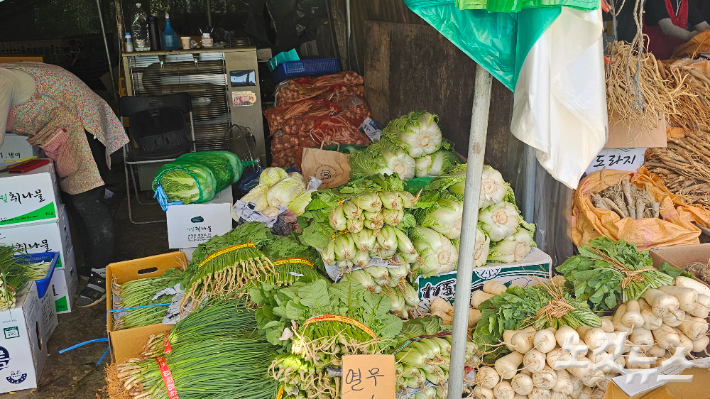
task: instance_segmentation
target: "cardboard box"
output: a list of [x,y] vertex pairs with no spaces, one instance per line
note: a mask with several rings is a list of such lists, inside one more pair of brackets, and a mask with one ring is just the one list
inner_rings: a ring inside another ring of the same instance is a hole
[[193,248],[180,248],[180,251],[185,254],[186,258],[188,263],[191,262],[193,254],[196,249],[196,247],[191,247]]
[[41,315],[43,330],[43,337],[44,342],[48,342],[51,336],[55,330],[58,325],[58,320],[57,313],[55,307],[54,299],[49,290],[48,290],[44,297],[39,299],[41,306]]
[[231,230],[232,226],[231,208],[232,204],[232,195],[231,186],[216,195],[211,202],[200,204],[176,205],[169,206],[167,212],[167,219],[169,248],[174,249],[194,247],[203,242],[207,241],[214,236],[224,234]]
[[20,174],[2,174],[0,178],[0,226],[16,225],[26,223],[55,221],[59,213],[60,198],[53,166],[51,163],[26,173]]
[[47,358],[48,352],[42,318],[42,304],[37,295],[36,285],[32,283],[32,287],[28,292],[17,299],[16,308],[11,310],[0,312],[0,393],[24,390],[37,388],[40,377]]
[[58,314],[67,313],[71,312],[74,307],[74,297],[78,290],[79,282],[73,247],[70,247],[67,253],[65,265],[61,268],[57,268],[52,278],[51,288],[52,292],[52,297],[55,305],[55,309]]
[[649,399],[704,399],[708,397],[707,390],[707,382],[710,377],[710,371],[706,368],[690,368],[682,371],[681,375],[692,375],[692,382],[671,382],[660,385],[654,381],[648,384],[636,384],[627,386],[628,393],[620,387],[626,376],[615,377],[609,384],[605,394],[604,399],[638,399],[642,398]]
[[40,151],[39,147],[30,145],[26,136],[22,136],[10,133],[6,133],[2,144],[0,147],[0,162],[17,162],[17,161],[35,156],[40,156]]
[[66,212],[64,205],[59,205],[57,217],[56,220],[22,224],[18,225],[0,226],[0,245],[12,245],[20,252],[26,253],[59,252],[59,258],[57,262],[57,267],[61,269],[67,262],[68,249],[72,247],[71,235]]
[[[119,284],[143,278],[160,276],[171,268],[179,268],[183,269],[188,265],[184,254],[180,251],[111,264],[106,269],[106,288],[107,294],[106,301],[107,311],[113,310],[112,282]],[[137,328],[113,331],[113,317],[109,316],[107,320],[107,329],[113,362],[121,362],[138,356],[150,335],[168,331],[173,325],[155,324]]]
[[704,244],[664,247],[654,248],[650,250],[650,254],[653,260],[653,265],[657,268],[661,266],[664,262],[668,262],[672,266],[677,268],[684,269],[689,265],[696,262],[707,264],[710,259],[710,244]]
[[630,125],[620,120],[619,116],[612,113],[609,117],[609,130],[607,143],[604,148],[636,148],[645,147],[649,148],[658,147],[667,148],[667,141],[666,130],[667,124],[663,115],[659,116],[659,122],[657,126],[650,130],[643,130],[639,124],[634,122]]
[[[472,291],[482,288],[484,283],[491,280],[498,281],[507,285],[516,284],[523,286],[536,285],[541,281],[549,281],[552,276],[552,261],[549,255],[536,248],[532,248],[531,252],[520,262],[508,264],[493,264],[473,269],[473,276],[471,284]],[[418,277],[417,280],[419,297],[424,307],[436,297],[440,297],[453,302],[455,297],[456,279],[457,271],[445,274],[426,278]]]

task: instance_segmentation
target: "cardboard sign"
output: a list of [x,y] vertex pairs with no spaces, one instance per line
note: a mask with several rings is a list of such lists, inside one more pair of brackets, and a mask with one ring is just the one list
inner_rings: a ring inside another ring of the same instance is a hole
[[649,130],[645,130],[636,122],[629,124],[621,120],[617,114],[613,113],[609,117],[609,126],[608,139],[605,148],[629,148],[644,147],[648,148],[659,147],[663,148],[667,147],[666,126],[665,117],[661,115],[659,117],[658,126]]
[[618,148],[610,149],[604,148],[599,154],[589,167],[587,168],[586,173],[590,174],[596,171],[604,169],[608,169],[630,171],[635,171],[643,165],[646,148]]
[[343,356],[342,379],[342,399],[394,399],[396,394],[395,379],[394,355],[348,355]]

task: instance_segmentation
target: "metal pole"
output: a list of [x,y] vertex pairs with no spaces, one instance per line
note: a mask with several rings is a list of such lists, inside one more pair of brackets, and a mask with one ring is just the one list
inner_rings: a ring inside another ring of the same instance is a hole
[[106,37],[106,33],[102,13],[101,0],[96,0],[101,28],[103,41],[104,41],[105,48],[111,80],[111,85],[113,90],[112,92],[114,100],[118,103],[117,91],[114,79],[113,70],[111,63],[110,53]]
[[211,7],[211,0],[206,0],[207,18],[207,23],[210,28],[212,27]]
[[470,304],[472,278],[475,248],[475,239],[478,220],[479,200],[489,115],[492,81],[492,76],[479,64],[476,69],[475,90],[472,110],[471,125],[469,139],[468,156],[464,194],[464,209],[463,213],[454,308],[454,318],[452,334],[452,343],[450,363],[450,375],[448,383],[448,399],[462,399],[466,343],[468,332],[468,315]]
[[534,219],[534,210],[536,187],[536,170],[537,163],[533,148],[525,143],[525,169],[524,176],[525,180],[524,187],[525,187],[523,203],[523,217],[526,222],[531,223]]
[[346,0],[346,58],[348,69],[350,69],[351,64],[350,60],[351,52],[350,53],[351,45],[351,5],[350,0]]

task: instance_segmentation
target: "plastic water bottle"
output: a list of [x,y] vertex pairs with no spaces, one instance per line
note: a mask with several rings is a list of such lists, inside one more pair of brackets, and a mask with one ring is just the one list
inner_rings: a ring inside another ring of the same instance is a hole
[[165,16],[165,29],[162,35],[161,43],[163,50],[176,50],[181,48],[180,41],[178,35],[174,31],[171,25],[168,13],[166,11]]
[[136,3],[133,21],[131,27],[132,35],[134,43],[134,47],[135,51],[151,51],[147,19],[147,15],[141,6],[141,3]]
[[125,38],[126,52],[133,52],[134,50],[134,46],[133,46],[131,34],[128,32],[125,33]]

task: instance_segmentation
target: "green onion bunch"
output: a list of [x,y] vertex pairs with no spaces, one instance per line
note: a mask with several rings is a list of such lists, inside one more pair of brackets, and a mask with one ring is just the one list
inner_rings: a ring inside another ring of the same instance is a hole
[[[154,299],[155,295],[162,290],[173,287],[182,281],[183,271],[177,268],[170,268],[163,275],[130,281],[120,285],[113,283],[113,292],[119,297],[113,301],[114,309],[128,309],[114,323],[114,330],[126,329],[161,323],[167,312],[168,306],[172,301],[174,295],[162,295]],[[150,305],[164,305],[160,306],[141,307]]]
[[13,256],[16,252],[14,247],[10,246],[0,246],[0,311],[4,311],[15,307],[17,296],[19,296],[26,287],[30,279],[27,267],[18,262],[17,258]]
[[[254,315],[254,311],[249,309],[244,301],[240,299],[230,300],[206,300],[194,311],[176,323],[167,335],[167,341],[173,349],[179,350],[182,343],[201,338],[208,339],[215,339],[221,337],[229,337],[245,335],[256,331],[257,323]],[[142,355],[153,358],[164,355],[165,341],[165,334],[158,334],[150,338]]]

